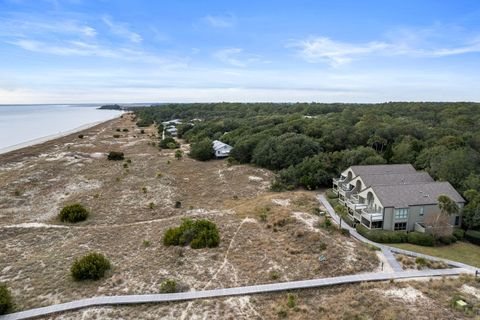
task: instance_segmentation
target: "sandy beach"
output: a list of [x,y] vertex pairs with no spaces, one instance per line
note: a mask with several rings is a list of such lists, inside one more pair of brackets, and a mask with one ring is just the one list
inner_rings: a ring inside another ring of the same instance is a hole
[[90,123],[77,127],[73,129],[46,136],[35,139],[3,148],[0,148],[0,155],[6,154],[15,151],[19,151],[22,149],[24,149],[56,140],[65,137],[67,137],[74,134],[78,134],[83,131],[105,123],[110,122],[122,116],[123,115],[118,115],[120,116],[114,118],[103,121],[98,121]]

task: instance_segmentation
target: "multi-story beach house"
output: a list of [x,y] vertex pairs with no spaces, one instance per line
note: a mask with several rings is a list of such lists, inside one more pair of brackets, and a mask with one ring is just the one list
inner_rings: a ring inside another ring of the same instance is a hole
[[393,165],[375,165],[351,166],[341,173],[340,177],[333,180],[333,191],[338,195],[340,203],[346,206],[349,214],[354,223],[360,223],[370,229],[400,230],[425,232],[428,227],[424,222],[429,221],[429,216],[440,213],[437,200],[440,195],[446,195],[457,203],[460,209],[460,214],[450,217],[452,226],[459,226],[461,222],[461,210],[464,205],[465,201],[449,182],[435,182],[428,173],[416,171],[411,164],[395,164]]

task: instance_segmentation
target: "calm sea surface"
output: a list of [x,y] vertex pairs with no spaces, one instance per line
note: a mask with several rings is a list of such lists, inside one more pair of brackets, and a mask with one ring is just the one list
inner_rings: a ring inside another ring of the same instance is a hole
[[70,131],[79,127],[93,123],[108,120],[120,115],[122,112],[111,110],[98,110],[98,105],[87,106],[83,105],[0,105],[0,149],[27,142],[33,140]]

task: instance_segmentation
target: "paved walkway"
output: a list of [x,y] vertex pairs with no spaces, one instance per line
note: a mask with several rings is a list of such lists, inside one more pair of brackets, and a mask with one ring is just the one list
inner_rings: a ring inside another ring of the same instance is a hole
[[442,276],[446,276],[457,275],[466,271],[462,268],[451,269],[415,271],[406,271],[390,273],[374,273],[351,275],[327,278],[259,285],[231,288],[200,291],[193,291],[180,293],[166,294],[127,295],[121,296],[103,296],[90,298],[39,308],[23,311],[2,316],[0,316],[0,320],[26,319],[89,307],[112,305],[120,305],[137,304],[157,302],[166,302],[192,300],[197,299],[256,294],[301,289],[313,288],[336,285],[372,281],[383,281],[393,279],[403,279],[423,277]]
[[[402,269],[400,265],[393,255],[392,253],[397,253],[415,257],[422,257],[434,261],[440,261],[452,266],[459,268],[462,268],[469,272],[474,272],[479,269],[473,266],[454,261],[433,256],[431,256],[411,251],[397,248],[382,244],[374,242],[364,237],[358,233],[355,228],[350,227],[347,223],[342,222],[342,228],[348,229],[353,237],[361,241],[375,246],[380,248],[395,271],[401,271]],[[334,221],[339,225],[340,217],[336,213],[330,204],[327,200],[324,194],[319,194],[316,198],[320,201]]]

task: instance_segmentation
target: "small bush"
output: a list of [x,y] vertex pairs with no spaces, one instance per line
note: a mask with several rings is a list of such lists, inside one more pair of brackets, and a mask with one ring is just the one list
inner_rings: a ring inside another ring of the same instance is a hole
[[435,240],[433,236],[430,234],[417,232],[416,231],[408,233],[408,243],[414,244],[422,246],[434,246]]
[[175,154],[175,158],[178,160],[180,160],[183,156],[183,151],[181,150],[176,150]]
[[148,190],[147,189],[146,187],[142,187],[142,189],[141,189],[144,194],[146,194]]
[[160,141],[159,146],[160,148],[165,149],[175,149],[180,147],[180,145],[174,138],[170,137],[166,137],[166,138]]
[[438,239],[442,244],[448,245],[457,241],[457,239],[456,237],[452,235],[447,235],[449,236],[443,236]]
[[148,206],[150,210],[151,209],[154,209],[155,208],[155,204],[152,202],[150,202]]
[[203,219],[196,220],[188,219],[184,219],[179,227],[168,229],[164,235],[163,240],[164,245],[169,246],[183,246],[190,245],[194,249],[209,247],[208,248],[219,246],[220,238],[218,230],[216,226],[213,222]]
[[346,236],[350,236],[350,232],[349,229],[341,228],[340,230],[341,234]]
[[143,244],[144,247],[149,247],[151,243],[150,242],[149,240],[143,240],[142,244]]
[[23,194],[23,190],[19,189],[15,189],[14,192],[14,196],[18,197],[22,195]]
[[176,201],[174,207],[177,208],[181,208],[182,204],[181,201]]
[[422,266],[422,267],[427,265],[427,260],[425,258],[421,257],[417,257],[415,260],[415,263],[420,266]]
[[116,134],[115,135],[114,133],[113,138],[120,138],[120,135]]
[[13,309],[13,300],[9,290],[8,289],[5,284],[0,284],[0,315],[6,314],[7,313]]
[[332,189],[328,189],[325,194],[326,194],[326,197],[330,199],[334,199],[339,197],[334,193]]
[[92,252],[79,259],[75,259],[75,260],[71,267],[71,274],[75,281],[87,280],[97,280],[103,277],[107,271],[112,267],[108,259],[102,254],[94,252]]
[[465,231],[463,229],[455,228],[453,231],[453,237],[454,235],[457,240],[463,240],[465,235]]
[[480,245],[480,231],[473,230],[469,230],[465,232],[465,239],[474,244]]
[[67,222],[74,223],[86,220],[88,217],[89,213],[87,209],[80,204],[76,203],[74,204],[68,205],[63,208],[59,213],[59,217],[62,222]]
[[177,292],[177,285],[176,281],[171,279],[166,279],[168,280],[163,281],[160,286],[160,292],[163,293],[173,293]]
[[116,128],[117,133],[118,132],[121,132],[121,129],[120,128]]
[[141,134],[145,134],[145,130],[143,129],[141,129],[140,132]]
[[128,168],[128,164],[126,163],[124,163],[123,166],[126,170]]
[[287,306],[291,309],[297,306],[297,296],[293,294],[289,293],[287,296]]
[[407,242],[408,238],[407,233],[402,231],[398,231],[376,230],[370,230],[362,225],[357,223],[356,229],[358,233],[370,240],[375,242],[382,243],[398,243]]
[[126,128],[125,128],[121,131],[125,132],[129,132],[130,131]]
[[278,280],[280,277],[280,273],[278,271],[274,270],[272,270],[271,272],[270,270],[269,276],[270,274],[270,279],[273,280]]
[[85,137],[83,136],[85,135],[82,134],[78,135],[79,140],[80,139],[83,139]]
[[124,159],[124,154],[123,152],[111,151],[110,151],[107,157],[108,160],[115,161],[123,161]]

